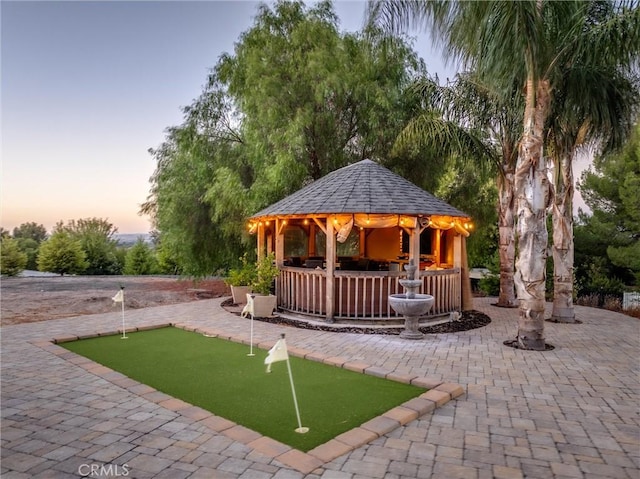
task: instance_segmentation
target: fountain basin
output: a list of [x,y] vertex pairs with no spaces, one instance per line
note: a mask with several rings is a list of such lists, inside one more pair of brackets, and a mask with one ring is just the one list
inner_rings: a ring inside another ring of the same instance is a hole
[[427,313],[433,306],[435,299],[432,295],[414,293],[414,297],[410,297],[406,294],[393,294],[389,295],[389,303],[392,309],[401,315],[410,317],[417,316],[421,316]]
[[414,280],[416,279],[400,279],[399,282],[404,288],[410,292],[415,291],[424,283],[421,279]]

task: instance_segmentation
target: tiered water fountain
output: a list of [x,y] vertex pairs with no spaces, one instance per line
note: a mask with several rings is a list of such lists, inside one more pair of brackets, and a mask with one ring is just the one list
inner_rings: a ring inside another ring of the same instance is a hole
[[423,281],[415,278],[416,266],[411,259],[408,264],[404,266],[407,273],[407,278],[399,280],[406,293],[393,294],[389,296],[389,304],[396,312],[404,316],[405,320],[405,329],[400,333],[400,337],[407,339],[421,339],[425,336],[418,330],[419,324],[419,318],[424,315],[430,310],[434,303],[434,297],[431,295],[416,293]]

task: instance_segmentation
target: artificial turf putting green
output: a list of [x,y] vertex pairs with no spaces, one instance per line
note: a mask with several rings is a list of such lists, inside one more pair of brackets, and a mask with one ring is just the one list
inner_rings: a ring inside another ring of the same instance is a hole
[[79,340],[62,344],[66,348],[165,393],[202,408],[302,451],[307,451],[363,423],[424,392],[421,388],[290,356],[290,362],[302,424],[310,429],[306,434],[295,433],[297,422],[286,362],[272,363],[272,373],[266,373],[264,362],[268,351],[254,348],[255,357],[248,357],[249,346],[216,338],[210,338],[174,327],[166,327],[158,329],[128,334],[130,339],[124,340],[118,335]]

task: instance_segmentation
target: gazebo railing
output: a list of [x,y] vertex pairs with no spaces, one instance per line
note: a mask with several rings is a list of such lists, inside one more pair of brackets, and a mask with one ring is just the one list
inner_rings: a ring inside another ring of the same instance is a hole
[[[399,317],[388,305],[388,295],[405,292],[399,281],[406,276],[406,272],[380,271],[335,271],[334,314],[335,319],[386,319]],[[289,267],[282,267],[278,283],[278,307],[285,311],[316,316],[326,316],[326,270]],[[419,275],[423,282],[419,293],[433,295],[435,299],[434,305],[428,315],[437,316],[461,310],[460,268],[442,270],[420,271]]]
[[311,315],[325,316],[326,312],[326,275],[324,270],[289,267],[282,267],[278,281],[277,289],[278,303],[279,308],[287,311]]

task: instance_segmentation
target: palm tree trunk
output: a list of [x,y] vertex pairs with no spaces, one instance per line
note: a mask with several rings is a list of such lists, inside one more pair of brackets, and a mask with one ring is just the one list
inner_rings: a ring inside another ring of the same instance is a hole
[[572,155],[566,154],[562,156],[560,165],[556,165],[559,169],[555,197],[552,209],[553,235],[553,245],[552,249],[554,269],[554,286],[552,320],[567,323],[575,322],[575,313],[573,305],[573,277],[574,252],[573,229],[573,195],[574,191],[573,180]]
[[515,243],[514,200],[514,176],[513,165],[504,167],[503,174],[498,176],[498,194],[499,198],[498,211],[499,243],[500,275],[500,289],[497,306],[506,307],[517,307],[514,285]]
[[527,88],[524,119],[524,129],[515,174],[515,183],[518,253],[514,278],[520,307],[518,325],[517,346],[523,349],[545,350],[544,330],[546,261],[548,241],[546,223],[546,214],[549,198],[549,183],[546,173],[546,166],[543,156],[543,131],[550,100],[549,83],[545,80],[534,81],[531,76],[527,82]]

